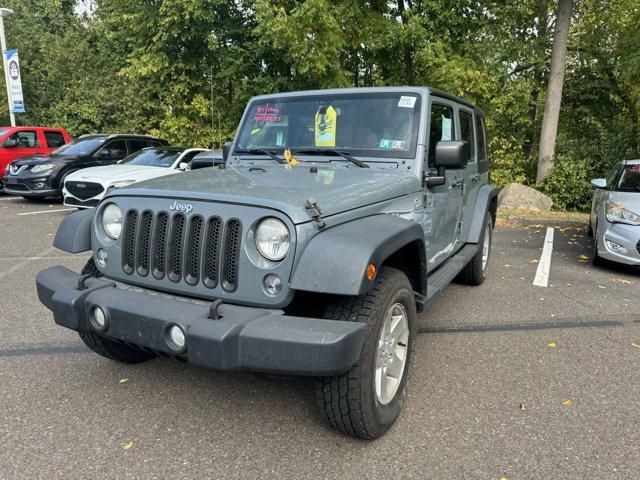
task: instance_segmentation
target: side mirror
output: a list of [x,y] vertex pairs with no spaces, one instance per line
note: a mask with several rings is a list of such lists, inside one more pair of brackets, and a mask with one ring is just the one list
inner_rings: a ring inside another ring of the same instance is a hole
[[3,142],[3,147],[8,148],[12,148],[16,147],[18,143],[16,139],[9,138]]
[[189,163],[185,162],[181,162],[178,166],[178,170],[185,171],[189,169]]
[[468,142],[464,141],[441,141],[437,143],[435,151],[434,165],[438,168],[451,169],[461,169],[467,166],[470,151]]
[[598,178],[600,179],[593,179],[591,180],[591,184],[594,188],[601,189],[605,189],[607,188],[606,179],[602,178]]
[[228,141],[223,144],[223,149],[222,147],[223,153],[223,159],[225,163],[227,162],[230,152],[233,142],[229,141]]
[[96,157],[101,158],[108,158],[112,156],[112,151],[109,149],[101,149],[96,153]]

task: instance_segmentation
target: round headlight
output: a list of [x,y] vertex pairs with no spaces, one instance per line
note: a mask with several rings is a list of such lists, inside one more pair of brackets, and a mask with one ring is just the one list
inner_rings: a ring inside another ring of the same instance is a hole
[[285,224],[279,220],[274,218],[267,218],[260,222],[256,230],[255,237],[255,243],[260,253],[269,260],[274,261],[282,260],[286,255],[288,251],[290,243],[290,236],[289,231]]
[[114,239],[118,239],[120,235],[122,230],[122,226],[123,218],[122,213],[119,207],[112,203],[109,203],[104,209],[102,215],[102,224],[105,231],[110,237]]

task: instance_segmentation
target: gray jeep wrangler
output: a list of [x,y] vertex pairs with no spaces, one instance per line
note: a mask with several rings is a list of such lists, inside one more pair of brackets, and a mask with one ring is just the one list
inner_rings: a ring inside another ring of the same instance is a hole
[[142,362],[158,355],[178,358],[196,365],[220,369],[314,376],[318,409],[332,427],[348,435],[370,440],[381,435],[396,421],[402,407],[416,333],[417,313],[452,280],[479,286],[485,279],[496,209],[496,190],[490,185],[485,127],[482,111],[449,94],[421,87],[322,90],[258,96],[248,103],[234,142],[225,147],[226,165],[151,180],[112,191],[96,209],[70,214],[60,225],[53,245],[70,253],[92,251],[92,257],[80,275],[58,265],[37,274],[38,296],[60,325],[75,330],[90,349],[107,358],[128,363]]

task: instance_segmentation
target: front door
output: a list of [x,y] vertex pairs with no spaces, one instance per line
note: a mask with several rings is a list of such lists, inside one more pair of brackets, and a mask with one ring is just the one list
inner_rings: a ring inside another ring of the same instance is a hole
[[[444,171],[446,182],[439,186],[425,187],[424,193],[425,205],[425,212],[423,228],[426,242],[428,270],[434,269],[450,256],[458,240],[464,181],[461,170],[453,169]],[[434,163],[436,144],[440,141],[456,140],[455,115],[455,104],[445,100],[438,99],[433,101],[431,105],[429,142],[425,167],[430,175],[437,175]]]

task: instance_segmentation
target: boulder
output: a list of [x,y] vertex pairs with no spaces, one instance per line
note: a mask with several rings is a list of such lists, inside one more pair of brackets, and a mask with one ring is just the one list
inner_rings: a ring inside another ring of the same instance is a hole
[[537,211],[550,211],[553,203],[552,199],[548,196],[530,187],[521,184],[513,183],[509,183],[499,192],[498,199],[498,206],[501,207],[523,209]]

